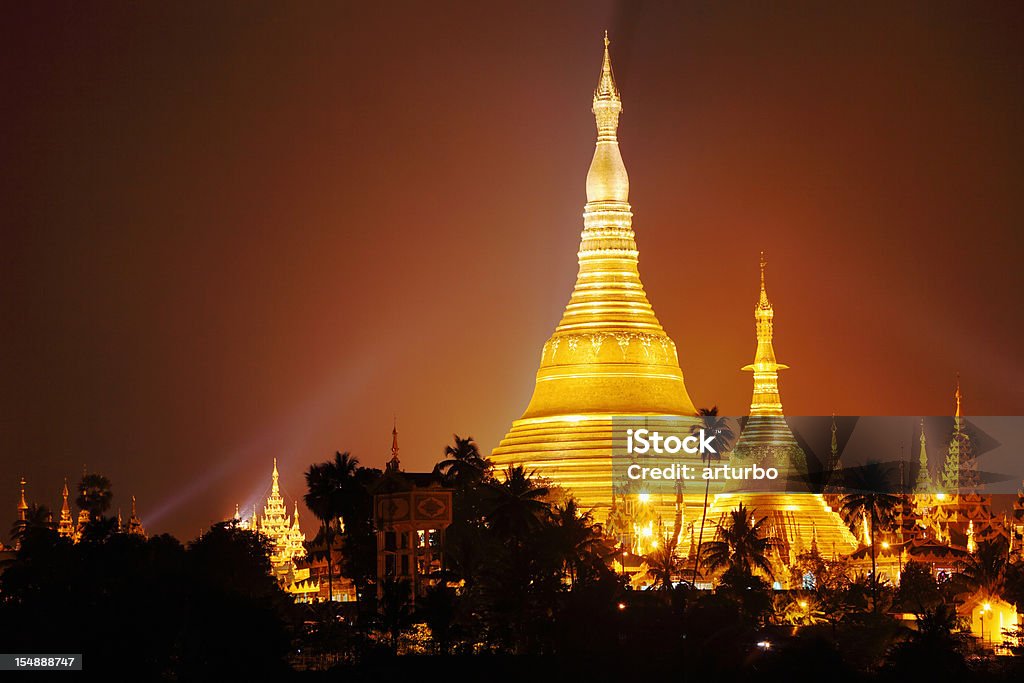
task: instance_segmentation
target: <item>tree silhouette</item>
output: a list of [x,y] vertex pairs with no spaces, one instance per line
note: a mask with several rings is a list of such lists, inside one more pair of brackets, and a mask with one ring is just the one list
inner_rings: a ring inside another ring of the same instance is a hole
[[308,492],[304,496],[304,502],[321,523],[321,533],[326,545],[326,556],[328,572],[328,599],[333,602],[333,543],[337,529],[338,520],[348,513],[351,517],[351,496],[359,460],[347,453],[337,452],[333,460],[311,465],[305,474]]
[[851,526],[865,516],[869,519],[870,547],[870,554],[872,565],[872,609],[877,611],[878,584],[876,557],[876,531],[888,528],[892,524],[894,511],[901,502],[900,496],[887,492],[894,489],[893,469],[878,462],[871,462],[861,467],[848,470],[845,479],[844,488],[847,492],[840,497],[840,512]]
[[[713,434],[719,447],[715,453],[701,451],[701,461],[709,463],[712,459],[720,461],[720,454],[728,451],[735,437],[735,433],[728,418],[718,416],[718,410],[717,405],[709,409],[704,407],[699,410],[700,423],[690,430],[694,432],[704,429],[706,434]],[[710,477],[706,481],[701,521],[696,552],[696,557],[700,557],[708,505]],[[696,584],[699,562],[694,562],[692,584]],[[679,531],[677,527],[674,538],[678,538]]]
[[768,554],[774,545],[773,541],[762,535],[762,526],[767,517],[755,521],[752,511],[740,503],[738,507],[729,511],[727,522],[719,525],[719,532],[717,538],[707,544],[700,560],[709,570],[714,571],[723,568],[750,575],[756,570],[762,571],[771,579],[773,574]]
[[84,474],[78,485],[78,495],[75,501],[79,508],[87,511],[91,519],[99,519],[110,507],[112,498],[111,483],[107,477],[99,474]]

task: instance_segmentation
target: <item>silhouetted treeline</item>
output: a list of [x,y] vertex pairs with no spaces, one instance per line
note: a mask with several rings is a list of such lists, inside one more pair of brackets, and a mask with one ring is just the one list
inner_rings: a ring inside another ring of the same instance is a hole
[[288,670],[286,658],[291,646],[286,614],[290,602],[272,578],[263,539],[228,522],[218,524],[186,547],[168,534],[145,539],[128,534],[108,533],[103,518],[90,522],[81,542],[75,545],[46,528],[33,528],[23,535],[17,558],[0,577],[0,639],[6,652],[82,653],[86,672],[128,672],[133,680],[261,680],[260,676]]

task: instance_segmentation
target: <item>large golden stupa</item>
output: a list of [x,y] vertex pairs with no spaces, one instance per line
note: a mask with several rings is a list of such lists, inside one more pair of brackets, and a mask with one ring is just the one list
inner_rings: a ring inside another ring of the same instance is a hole
[[612,503],[612,420],[614,416],[651,416],[651,420],[696,416],[696,411],[685,387],[675,343],[664,331],[649,302],[638,273],[638,254],[628,199],[629,180],[619,149],[617,131],[622,102],[612,71],[606,33],[603,60],[592,109],[597,123],[597,145],[586,179],[587,202],[584,209],[577,281],[561,321],[543,348],[534,393],[526,410],[491,455],[497,468],[518,463],[570,491],[583,506],[595,508],[599,518]]

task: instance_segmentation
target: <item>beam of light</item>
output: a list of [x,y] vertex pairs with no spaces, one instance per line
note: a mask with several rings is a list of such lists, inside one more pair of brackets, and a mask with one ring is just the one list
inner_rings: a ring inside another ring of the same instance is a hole
[[[246,481],[258,474],[258,482],[244,493],[227,489],[222,497],[225,501],[223,510],[207,511],[211,523],[232,518],[235,503],[239,502],[241,518],[246,519],[252,514],[252,505],[256,502],[261,513],[268,489],[273,457],[278,457],[279,470],[296,457],[315,459],[303,454],[316,427],[336,421],[338,413],[365,392],[371,378],[393,350],[386,343],[352,356],[360,361],[340,368],[310,393],[310,398],[288,415],[268,425],[246,443],[224,454],[208,459],[206,467],[195,472],[187,485],[178,487],[167,497],[159,501],[146,516],[147,525],[152,529],[194,500],[198,495],[215,485],[223,486],[224,479],[244,477]],[[290,480],[288,488],[302,490],[303,482]],[[286,500],[293,501],[298,499],[286,494]],[[289,493],[282,487],[282,494]],[[244,507],[239,498],[245,501]]]

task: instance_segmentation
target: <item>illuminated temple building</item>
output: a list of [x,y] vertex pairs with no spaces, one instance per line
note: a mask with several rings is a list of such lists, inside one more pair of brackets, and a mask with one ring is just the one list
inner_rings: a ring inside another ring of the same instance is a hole
[[[275,457],[273,465],[271,491],[264,506],[262,518],[254,514],[248,525],[250,529],[266,535],[270,543],[270,560],[273,574],[283,588],[299,600],[319,595],[320,591],[319,583],[310,577],[310,568],[298,566],[306,558],[305,537],[300,527],[297,501],[295,502],[293,514],[289,516],[283,497],[280,492],[279,474]],[[237,508],[235,518],[239,519]]]
[[[596,149],[586,178],[587,203],[584,208],[576,283],[559,324],[542,349],[534,393],[526,409],[492,453],[491,459],[498,470],[517,463],[573,493],[583,506],[594,509],[596,518],[605,520],[612,508],[612,420],[614,416],[650,416],[652,430],[663,416],[695,418],[696,411],[686,390],[675,344],[663,328],[649,302],[638,273],[638,251],[633,229],[628,176],[619,149],[617,131],[622,102],[613,74],[606,35],[602,65],[592,107],[597,127]],[[653,501],[669,512],[674,501]]]

